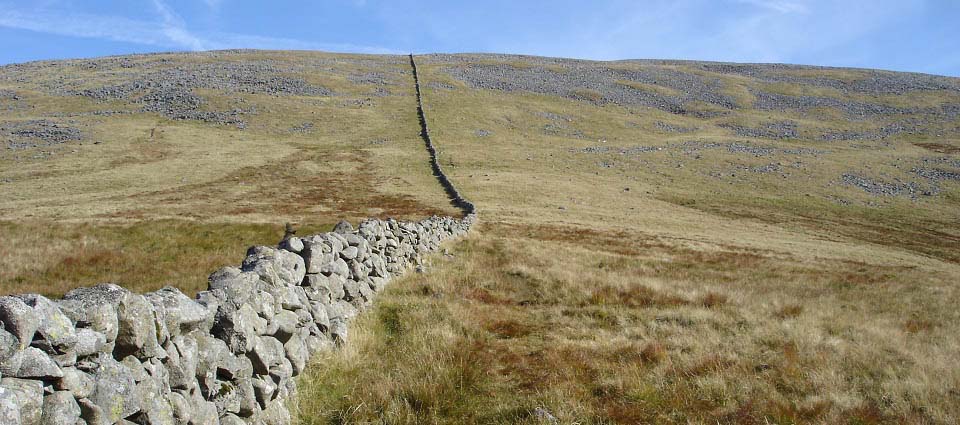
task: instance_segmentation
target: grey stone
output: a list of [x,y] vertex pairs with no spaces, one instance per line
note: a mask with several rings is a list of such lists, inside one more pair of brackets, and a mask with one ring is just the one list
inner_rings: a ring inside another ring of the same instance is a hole
[[77,398],[86,398],[90,397],[95,389],[96,382],[92,376],[73,367],[63,368],[63,377],[55,382],[55,388],[59,390],[71,392]]
[[336,275],[340,276],[345,277],[349,276],[350,269],[347,263],[341,258],[338,257],[331,262],[319,268],[319,272],[324,274],[328,276],[332,275]]
[[344,234],[342,235],[345,240],[349,246],[356,247],[366,243],[365,239],[356,234],[350,233],[348,234]]
[[167,396],[171,406],[176,423],[180,425],[189,424],[191,417],[191,412],[192,408],[187,398],[178,392],[171,392]]
[[70,319],[63,313],[57,304],[43,296],[35,294],[17,296],[26,304],[33,309],[38,320],[37,332],[40,338],[36,337],[32,344],[51,354],[61,354],[73,348],[77,342],[77,338],[74,326]]
[[107,337],[102,333],[89,328],[82,328],[77,330],[77,337],[78,341],[75,347],[76,355],[79,357],[89,356],[99,352],[107,345]]
[[355,230],[350,222],[345,220],[340,220],[334,227],[332,231],[336,233],[346,234],[351,233]]
[[265,375],[281,367],[285,358],[285,354],[283,344],[278,340],[272,337],[267,336],[257,337],[253,350],[248,355],[252,362],[255,374]]
[[7,373],[11,376],[18,378],[24,378],[47,379],[63,377],[61,369],[52,358],[41,350],[34,347],[28,347],[24,350],[20,351],[15,355],[20,357],[20,366],[15,372]]
[[130,355],[143,359],[165,354],[160,345],[158,338],[157,320],[152,306],[144,296],[130,293],[121,300],[117,311],[119,326],[114,353],[114,357],[121,358]]
[[237,416],[231,413],[229,413],[220,417],[219,422],[220,425],[245,425],[246,423],[241,419]]
[[75,425],[80,418],[81,410],[72,393],[65,391],[58,391],[44,397],[42,408],[42,423],[45,425]]
[[222,301],[228,301],[237,307],[248,302],[250,298],[256,293],[255,291],[259,281],[259,277],[256,273],[250,272],[246,272],[234,267],[224,267],[210,275],[208,279],[209,290],[218,292],[217,297]]
[[91,402],[99,407],[106,419],[112,422],[128,417],[141,409],[139,396],[134,378],[138,372],[115,360],[109,354],[102,354],[97,358],[98,366],[93,373],[96,384],[94,392],[90,397]]
[[0,373],[5,374],[10,374],[19,369],[23,357],[17,356],[18,352],[22,350],[18,338],[0,327]]
[[261,409],[264,409],[276,397],[278,388],[276,384],[270,376],[257,376],[252,379],[252,385],[254,389],[255,395]]
[[292,375],[295,376],[299,375],[304,371],[309,357],[309,353],[305,341],[309,336],[309,332],[302,328],[301,331],[284,343],[284,348],[286,356],[292,367]]
[[223,363],[225,358],[232,356],[230,349],[223,341],[208,335],[199,334],[195,336],[197,344],[197,357],[198,359],[196,376],[202,388],[206,391],[216,389],[217,383],[217,374],[219,366]]
[[69,291],[59,303],[62,309],[76,324],[78,328],[88,327],[105,335],[108,343],[115,341],[119,328],[117,313],[118,308],[122,300],[129,294],[127,290],[114,284],[101,284],[93,287],[79,288]]
[[304,244],[301,239],[293,235],[292,237],[285,239],[281,242],[279,246],[280,248],[291,252],[298,253],[302,252],[304,248]]
[[242,265],[242,270],[256,273],[260,279],[268,284],[278,286],[295,286],[301,283],[306,272],[306,266],[303,258],[295,253],[264,246],[256,246],[249,249]]
[[0,386],[0,423],[7,425],[21,425],[21,411],[20,407],[21,403],[18,396],[17,392]]
[[199,362],[198,345],[197,340],[191,337],[178,336],[173,338],[168,343],[165,348],[168,354],[167,358],[166,367],[168,375],[168,381],[171,388],[187,390],[193,388],[196,384],[197,370]]
[[266,328],[266,321],[258,316],[249,303],[236,308],[228,304],[223,304],[217,312],[215,323],[211,330],[212,334],[221,339],[227,344],[231,352],[242,353],[250,351],[253,347],[259,328]]
[[297,332],[299,321],[297,314],[288,310],[280,310],[282,311],[273,318],[272,325],[276,327],[276,331],[271,334],[282,343],[284,343],[289,340],[292,335]]
[[33,337],[39,326],[39,318],[34,310],[18,298],[8,296],[0,297],[0,323],[2,323],[5,330],[17,337],[21,348],[27,347],[33,339]]
[[277,399],[270,403],[263,411],[261,415],[261,421],[266,425],[287,425],[291,423],[291,418],[288,410],[281,399]]
[[351,260],[356,258],[358,254],[359,250],[356,246],[349,246],[340,252],[341,257],[347,260]]
[[20,412],[20,420],[23,425],[40,424],[42,417],[43,395],[43,385],[42,381],[5,377],[0,380],[0,387],[4,388],[16,395]]
[[[201,328],[208,318],[208,311],[201,305],[184,295],[180,290],[169,286],[157,291],[146,295],[147,299],[152,303],[155,309],[164,322],[171,336],[190,333]],[[208,331],[208,329],[200,331]]]

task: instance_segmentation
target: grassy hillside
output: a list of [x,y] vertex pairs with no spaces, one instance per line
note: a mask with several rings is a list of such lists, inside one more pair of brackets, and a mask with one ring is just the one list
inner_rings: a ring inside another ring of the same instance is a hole
[[[426,110],[443,169],[481,211],[481,227],[425,270],[396,282],[358,322],[346,347],[321,359],[302,380],[298,415],[302,423],[531,423],[554,416],[562,423],[956,423],[960,418],[958,315],[960,265],[960,79],[866,70],[662,61],[594,62],[496,55],[431,55],[418,57]],[[412,84],[405,58],[289,52],[218,52],[27,64],[0,68],[0,129],[12,147],[0,154],[0,284],[5,292],[42,291],[52,293],[106,279],[145,289],[168,282],[196,289],[213,267],[238,261],[245,245],[275,241],[284,221],[297,221],[314,230],[343,217],[453,214],[427,165],[416,122]]]
[[343,218],[355,220],[371,216],[413,218],[452,212],[425,164],[428,158],[419,138],[411,74],[405,57],[350,56],[300,52],[244,52],[151,55],[15,65],[0,68],[0,138],[6,145],[0,155],[0,227],[2,231],[0,283],[3,293],[37,291],[56,296],[73,287],[111,280],[144,291],[170,283],[191,291],[205,288],[205,276],[220,265],[235,263],[247,245],[276,243],[286,222],[300,223],[301,233],[325,227]]

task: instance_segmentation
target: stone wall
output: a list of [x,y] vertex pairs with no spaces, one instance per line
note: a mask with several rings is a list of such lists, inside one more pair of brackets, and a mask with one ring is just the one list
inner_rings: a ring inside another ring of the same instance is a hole
[[475,206],[460,194],[440,167],[427,125],[414,55],[410,56],[421,128],[433,171],[454,205],[464,212],[463,218],[433,217],[417,222],[366,220],[355,229],[343,221],[330,233],[284,239],[277,247],[258,246],[250,248],[240,267],[226,267],[210,275],[208,289],[191,299],[172,286],[141,296],[112,283],[72,290],[59,301],[33,294],[0,297],[0,425],[65,424],[174,424],[179,425],[288,424],[292,419],[285,403],[295,392],[295,380],[314,353],[342,342],[347,336],[347,323],[369,304],[390,280],[412,267],[421,267],[421,254],[436,250],[442,241],[465,234],[477,220]]
[[276,247],[260,246],[250,248],[240,267],[225,267],[209,276],[209,288],[191,299],[172,286],[141,296],[110,283],[71,291],[58,301],[34,294],[0,297],[0,424],[287,424],[291,418],[284,402],[295,392],[295,377],[302,372],[311,355],[346,339],[348,322],[369,304],[391,279],[411,267],[419,267],[421,255],[437,249],[442,241],[465,234],[477,218],[471,211],[464,218],[434,217],[418,222],[367,220],[354,229],[344,221],[331,232],[302,238],[290,237]]

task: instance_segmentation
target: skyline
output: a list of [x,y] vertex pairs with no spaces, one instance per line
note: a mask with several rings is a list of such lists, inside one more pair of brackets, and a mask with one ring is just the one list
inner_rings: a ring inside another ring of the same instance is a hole
[[880,0],[869,2],[810,0],[692,0],[636,2],[613,0],[584,5],[570,0],[517,2],[500,0],[478,4],[451,5],[438,1],[329,0],[306,5],[288,0],[278,0],[271,8],[248,0],[140,0],[129,2],[106,0],[91,4],[72,0],[41,0],[25,5],[0,0],[0,64],[52,59],[80,58],[143,53],[214,50],[238,48],[373,53],[503,53],[601,60],[642,59],[670,59],[793,64],[883,69],[960,76],[960,31],[954,23],[960,16],[960,3],[932,0]]

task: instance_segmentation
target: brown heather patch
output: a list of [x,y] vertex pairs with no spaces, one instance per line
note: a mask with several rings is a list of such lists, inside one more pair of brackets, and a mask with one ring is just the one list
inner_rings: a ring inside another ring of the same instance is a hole
[[698,360],[687,366],[673,369],[673,373],[679,377],[687,379],[721,373],[733,368],[737,365],[737,361],[733,359],[717,354],[707,354]]
[[700,305],[701,305],[707,308],[715,308],[723,305],[727,303],[728,297],[725,295],[711,291],[704,295],[700,299]]
[[498,337],[507,339],[512,338],[520,338],[528,336],[533,332],[533,328],[527,325],[521,323],[515,320],[508,319],[504,320],[499,320],[489,323],[484,326],[486,330],[492,333]]
[[775,312],[775,316],[781,319],[787,319],[799,317],[803,311],[803,306],[798,304],[790,304],[783,306]]
[[938,143],[915,143],[915,145],[934,152],[942,154],[956,154],[960,153],[960,147],[956,146]]
[[930,320],[921,318],[910,318],[904,323],[903,328],[907,333],[915,334],[928,331],[936,327],[936,324]]
[[592,305],[618,305],[628,307],[674,306],[687,304],[688,302],[682,298],[676,296],[664,294],[641,285],[631,285],[626,288],[617,288],[609,286],[604,286],[593,290],[587,302]]

